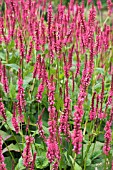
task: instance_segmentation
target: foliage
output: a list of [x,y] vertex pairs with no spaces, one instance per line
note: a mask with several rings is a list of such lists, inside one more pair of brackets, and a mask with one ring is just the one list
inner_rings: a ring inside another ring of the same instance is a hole
[[113,40],[112,11],[113,4],[103,2],[103,7],[108,8],[107,17],[103,15],[99,5],[95,6],[91,4],[85,6],[81,3],[78,5],[72,1],[63,1],[63,5],[57,1],[51,2],[31,0],[21,1],[6,0],[2,2],[0,17],[0,168],[10,170],[19,170],[55,169],[88,170],[103,169],[107,170],[113,168],[113,57]]

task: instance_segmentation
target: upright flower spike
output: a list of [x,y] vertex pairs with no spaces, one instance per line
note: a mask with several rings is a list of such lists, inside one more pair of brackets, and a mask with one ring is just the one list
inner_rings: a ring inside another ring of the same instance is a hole
[[41,113],[38,117],[38,119],[37,124],[39,133],[42,139],[46,142],[47,139],[46,139],[42,125],[42,116],[44,112],[45,108],[44,108]]
[[89,6],[92,2],[92,0],[88,0],[88,4]]
[[81,123],[84,112],[83,105],[85,99],[87,94],[86,91],[87,87],[89,86],[93,71],[94,60],[93,59],[94,54],[93,53],[92,45],[91,43],[90,58],[88,62],[87,57],[86,55],[86,59],[84,65],[85,65],[83,70],[82,75],[80,87],[80,91],[78,97],[77,105],[75,106],[75,110],[76,110],[74,114],[74,130],[73,130],[71,138],[72,138],[72,143],[74,147],[74,149],[73,149],[77,155],[78,153],[79,155],[82,145],[82,141],[83,137],[81,127]]
[[80,59],[78,50],[76,50],[77,60],[76,66],[76,70],[75,77],[77,77],[80,73],[80,67],[81,63],[80,65]]
[[39,72],[39,69],[41,72],[41,55],[39,55],[41,54],[37,55],[36,60],[36,62],[34,66],[33,77],[33,78],[37,78],[36,77]]
[[106,106],[107,107],[112,104],[113,98],[113,73],[112,75],[111,84],[111,88],[110,89],[108,98]]
[[40,37],[39,24],[37,21],[35,24],[35,47],[38,52],[40,49]]
[[0,20],[1,28],[0,32],[2,36],[2,42],[3,40],[6,44],[7,45],[9,43],[10,39],[10,37],[6,36],[4,32],[4,28],[3,17],[0,17]]
[[33,41],[31,40],[29,45],[29,49],[28,53],[26,57],[26,62],[29,63],[30,62],[32,55],[31,57],[33,46]]
[[110,119],[109,120],[112,125],[113,119],[113,102],[112,104],[110,114]]
[[48,28],[48,42],[49,52],[50,62],[53,63],[53,59],[54,55],[53,50],[54,49],[52,41],[53,41],[53,36],[54,38],[53,33],[52,25],[53,21],[52,23],[52,17],[53,19],[52,14],[53,10],[52,9],[52,5],[50,1],[48,8],[47,18]]
[[111,124],[108,120],[106,123],[105,129],[104,127],[105,133],[104,137],[105,139],[105,143],[103,149],[104,154],[107,155],[109,154],[111,147],[110,149],[111,135]]
[[58,169],[58,165],[60,160],[60,151],[58,146],[58,142],[57,139],[58,141],[56,134],[57,136],[57,120],[56,122],[57,117],[56,108],[54,107],[55,99],[54,95],[55,91],[55,86],[53,80],[53,75],[48,83],[48,88],[49,92],[48,95],[49,109],[48,107],[49,115],[49,119],[48,123],[49,127],[49,134],[50,134],[48,138],[46,144],[47,142],[47,157],[50,163],[55,163],[57,160],[56,170]]
[[26,146],[23,151],[22,156],[23,160],[23,164],[26,168],[30,168],[31,166],[31,162],[32,164],[33,159],[31,151],[31,144],[33,143],[34,139],[32,136],[26,136],[25,138],[26,142]]
[[34,168],[35,164],[36,156],[36,151],[33,156],[33,159],[30,170],[35,170],[35,166]]
[[41,81],[43,82],[39,85],[38,90],[36,97],[37,100],[40,104],[42,99],[42,94],[44,90],[44,81]]
[[113,6],[112,0],[107,0],[108,12],[109,15],[111,15]]
[[107,116],[106,115],[102,110],[103,103],[104,95],[104,77],[102,77],[102,89],[100,97],[100,108],[98,112],[98,118],[103,119]]
[[44,24],[44,18],[42,16],[41,21],[41,42],[43,52],[44,50],[44,46],[46,43],[46,28]]
[[7,94],[9,92],[8,81],[6,74],[6,68],[4,64],[2,67],[2,81],[1,79],[3,86],[4,90]]
[[97,0],[97,4],[98,10],[101,10],[102,9],[102,5],[101,0]]
[[74,44],[71,49],[69,51],[68,60],[69,68],[73,67],[72,66],[72,59],[74,48]]
[[12,120],[12,124],[14,128],[16,133],[18,133],[20,129],[19,128],[18,122],[16,116],[16,103],[14,103],[13,106],[13,113]]
[[0,114],[4,119],[5,122],[7,119],[5,111],[4,105],[2,101],[2,98],[0,98]]
[[71,100],[69,95],[67,96],[65,96],[64,103],[64,110],[60,117],[60,122],[59,131],[60,135],[61,133],[65,133],[64,134],[66,137],[67,141],[70,141],[71,134],[70,133],[69,123],[68,120],[69,120],[70,106]]
[[18,34],[19,42],[19,47],[21,59],[20,63],[21,62],[22,62],[23,59],[25,54],[24,44],[23,41],[22,30],[18,30]]
[[50,37],[51,32],[52,18],[52,14],[53,10],[52,12],[52,5],[50,1],[48,8],[47,21],[48,19],[48,36]]
[[23,80],[22,79],[21,70],[19,67],[18,74],[18,88],[17,101],[18,99],[17,105],[18,109],[19,117],[20,122],[23,122],[24,121],[24,117],[22,113],[24,108],[25,108],[26,102],[24,96]]
[[96,9],[93,4],[92,7],[90,10],[88,21],[88,31],[89,29],[88,33],[88,37],[89,49],[91,45],[91,43],[92,43],[94,38],[95,24],[96,10]]
[[8,170],[6,168],[6,164],[4,162],[4,157],[2,153],[2,136],[0,136],[0,170]]
[[95,91],[92,98],[91,110],[90,113],[89,117],[90,115],[90,120],[94,120],[96,117],[96,108],[94,106],[94,101],[96,93]]
[[71,137],[72,139],[72,143],[74,147],[73,149],[76,154],[80,154],[80,153],[82,146],[83,135],[82,134],[81,125],[80,125],[82,120],[83,112],[83,106],[75,106],[76,112],[75,110],[74,117],[74,130]]
[[98,28],[96,37],[95,50],[95,55],[96,55],[101,52],[102,48],[103,40],[101,36],[102,36],[102,33],[100,28]]

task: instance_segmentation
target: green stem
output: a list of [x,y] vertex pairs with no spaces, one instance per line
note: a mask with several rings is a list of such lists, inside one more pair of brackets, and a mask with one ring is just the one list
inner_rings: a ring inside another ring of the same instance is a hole
[[3,141],[11,157],[15,164],[16,164],[16,162],[10,150],[9,149],[9,148],[6,143],[4,139],[2,138]]
[[105,161],[104,170],[106,170],[106,165],[107,159],[105,154]]

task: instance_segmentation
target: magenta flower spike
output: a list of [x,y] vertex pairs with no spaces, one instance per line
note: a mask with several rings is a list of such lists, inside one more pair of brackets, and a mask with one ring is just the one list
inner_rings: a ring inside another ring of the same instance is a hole
[[33,160],[33,157],[31,151],[31,144],[33,143],[34,139],[32,136],[26,136],[25,138],[26,142],[26,146],[23,151],[22,156],[23,160],[23,164],[26,168],[30,168],[32,166],[30,165]]
[[2,98],[0,98],[0,114],[4,119],[5,122],[7,119],[5,111],[4,105],[2,101]]
[[19,116],[19,121],[22,122],[24,121],[24,115],[22,113],[25,107],[26,103],[24,96],[23,79],[22,81],[21,69],[19,67],[18,74],[18,92],[17,97],[16,97],[18,101],[17,104]]
[[14,128],[16,133],[18,133],[20,129],[18,123],[16,116],[16,103],[14,103],[13,106],[13,113],[12,120],[12,124]]
[[5,92],[8,93],[9,93],[8,80],[6,74],[6,68],[4,64],[2,67],[2,77],[1,81],[3,85],[4,89]]
[[2,153],[2,136],[0,136],[0,170],[8,170],[6,168],[6,164],[4,162],[4,157]]
[[111,124],[108,120],[106,123],[105,129],[104,127],[105,133],[104,137],[105,139],[105,143],[103,149],[104,154],[107,155],[109,154],[111,147],[110,149],[111,135]]

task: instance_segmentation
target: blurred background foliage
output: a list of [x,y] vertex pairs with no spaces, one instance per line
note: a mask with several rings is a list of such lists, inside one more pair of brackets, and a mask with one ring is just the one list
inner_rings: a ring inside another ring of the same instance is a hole
[[[65,5],[69,5],[67,4],[71,1],[69,0],[62,0],[62,3]],[[61,0],[52,0],[52,2],[56,5],[58,5],[60,1]],[[105,5],[106,7],[106,1],[108,0],[101,0],[101,1],[104,7]],[[75,2],[81,3],[82,0],[75,0]],[[97,0],[93,0],[94,4],[96,5]],[[86,6],[87,3],[87,0],[84,0]]]
[[[0,11],[4,11],[5,6],[4,1],[6,0],[0,0]],[[53,9],[54,7],[55,9],[60,2],[60,0],[51,0],[53,5]],[[70,1],[71,0],[62,0],[62,3],[67,6]],[[106,1],[108,0],[101,0],[103,7],[104,8],[106,8]],[[76,0],[74,1],[80,3],[83,1],[81,0]],[[97,0],[93,0],[94,4],[96,5]],[[85,4],[86,7],[87,4],[87,0],[84,0]],[[46,1],[49,2],[49,0]]]

